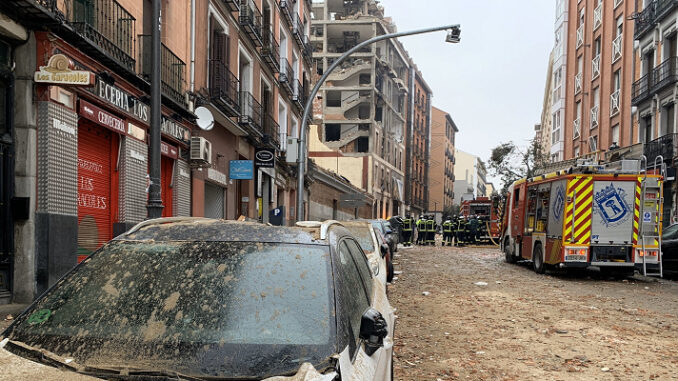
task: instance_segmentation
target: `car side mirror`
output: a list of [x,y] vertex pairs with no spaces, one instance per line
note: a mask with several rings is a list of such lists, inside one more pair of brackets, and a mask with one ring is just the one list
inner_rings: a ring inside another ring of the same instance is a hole
[[393,230],[387,228],[385,231],[387,235],[392,234],[393,232]]
[[381,256],[384,257],[385,257],[388,252],[389,247],[388,246],[387,244],[381,244],[380,248]]
[[365,347],[365,353],[369,356],[373,355],[378,349],[384,346],[384,338],[386,338],[388,333],[387,328],[387,323],[380,312],[373,308],[369,308],[363,315],[361,319],[360,334],[360,338],[364,341]]

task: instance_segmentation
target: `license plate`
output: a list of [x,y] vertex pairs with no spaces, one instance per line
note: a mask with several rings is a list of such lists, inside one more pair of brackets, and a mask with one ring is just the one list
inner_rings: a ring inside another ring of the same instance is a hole
[[569,255],[565,256],[565,261],[580,262],[586,262],[587,260],[587,256],[585,255]]

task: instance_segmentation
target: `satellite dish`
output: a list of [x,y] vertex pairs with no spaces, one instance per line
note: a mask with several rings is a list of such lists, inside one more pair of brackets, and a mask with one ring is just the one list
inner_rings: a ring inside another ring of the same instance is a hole
[[200,129],[205,130],[203,131],[208,131],[212,129],[214,125],[214,118],[211,112],[206,108],[201,106],[195,109],[195,113],[197,117],[197,123]]

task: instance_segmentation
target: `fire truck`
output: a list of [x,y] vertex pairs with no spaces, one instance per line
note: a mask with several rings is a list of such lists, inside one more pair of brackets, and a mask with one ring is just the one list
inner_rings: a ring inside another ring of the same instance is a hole
[[[521,260],[532,260],[534,272],[543,273],[548,267],[563,269],[597,267],[604,273],[622,275],[632,275],[636,269],[647,276],[662,276],[661,251],[661,233],[663,204],[662,175],[641,170],[643,160],[625,160],[604,166],[580,163],[570,168],[532,178],[518,180],[508,188],[501,238],[501,247],[509,264]],[[655,162],[655,168],[663,167]]]
[[478,197],[474,199],[462,201],[460,207],[461,213],[463,217],[468,218],[471,216],[477,216],[481,223],[481,239],[486,240],[492,240],[497,243],[501,234],[501,214],[499,209],[500,203],[498,198],[491,199],[487,197]]

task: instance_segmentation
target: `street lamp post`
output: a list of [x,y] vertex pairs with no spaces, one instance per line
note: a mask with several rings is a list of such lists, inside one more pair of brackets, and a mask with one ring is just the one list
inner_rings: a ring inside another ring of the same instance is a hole
[[160,167],[161,155],[160,149],[161,145],[161,83],[162,79],[161,66],[161,0],[153,0],[152,7],[152,18],[151,69],[151,108],[149,138],[149,158],[150,176],[149,194],[147,205],[147,215],[149,219],[158,218],[162,217],[163,206],[161,196],[161,171]]
[[405,36],[429,33],[444,30],[449,30],[445,41],[451,43],[459,43],[461,30],[459,25],[449,25],[436,27],[420,29],[411,31],[392,33],[374,37],[359,44],[346,52],[332,63],[318,81],[312,90],[306,102],[304,110],[300,132],[298,163],[297,201],[295,217],[297,221],[303,220],[304,204],[304,188],[305,168],[307,152],[306,141],[306,131],[309,117],[311,113],[313,105],[313,101],[322,85],[333,71],[352,54],[366,46],[370,45],[383,40],[391,39]]

